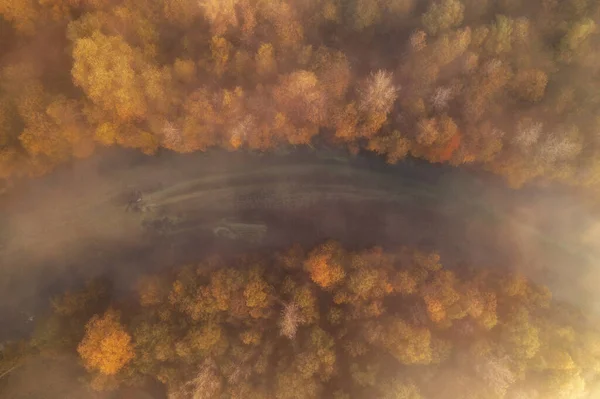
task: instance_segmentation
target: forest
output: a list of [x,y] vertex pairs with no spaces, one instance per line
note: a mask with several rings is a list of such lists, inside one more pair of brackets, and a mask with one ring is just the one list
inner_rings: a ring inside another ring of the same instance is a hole
[[[118,399],[584,399],[600,397],[600,330],[597,294],[600,218],[596,200],[600,181],[600,0],[0,0],[0,277],[7,292],[0,302],[0,328],[8,330],[15,309],[26,302],[36,313],[19,318],[18,337],[0,330],[0,394],[3,398]],[[298,149],[342,156],[340,160],[261,164],[257,157],[288,155]],[[64,362],[71,364],[67,374],[64,394],[29,394],[27,388],[51,389],[42,379]],[[228,151],[258,159],[247,160],[219,157]],[[190,154],[216,164],[213,169],[180,154]],[[517,199],[510,197],[526,184],[534,188]],[[563,287],[576,298],[572,303],[560,296]],[[493,248],[507,249],[508,254],[494,258]],[[139,159],[166,160],[151,167]],[[350,159],[362,159],[362,175]],[[354,246],[360,236],[374,239]],[[45,314],[35,302],[44,298]]]
[[600,17],[600,1],[589,0],[189,0],[0,0],[0,179],[40,175],[75,158],[86,157],[104,146],[121,146],[152,154],[163,149],[186,153],[217,148],[264,151],[296,146],[336,145],[354,152],[373,151],[393,163],[409,155],[436,163],[467,164],[502,175],[513,188],[532,180],[551,181],[596,188],[600,181],[600,98],[595,90],[600,78],[600,44],[596,22]]
[[52,300],[52,312],[39,324],[30,341],[14,342],[4,350],[0,371],[18,367],[24,356],[76,352],[87,371],[86,381],[95,391],[110,391],[125,387],[148,387],[159,380],[170,399],[257,398],[297,399],[318,398],[445,399],[449,398],[572,399],[594,394],[600,380],[600,327],[574,308],[553,300],[551,292],[518,274],[468,264],[452,271],[442,266],[439,254],[407,248],[385,251],[378,247],[352,251],[331,240],[308,250],[296,245],[280,252],[247,254],[228,258],[213,256],[199,262],[139,278],[134,297],[117,298],[106,281],[93,280],[83,289],[64,293]]

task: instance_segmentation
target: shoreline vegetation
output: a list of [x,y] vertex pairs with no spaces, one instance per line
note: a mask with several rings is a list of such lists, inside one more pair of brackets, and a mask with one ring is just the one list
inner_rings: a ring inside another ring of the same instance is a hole
[[596,390],[600,375],[599,327],[572,307],[553,301],[549,290],[508,271],[497,271],[467,266],[452,270],[443,268],[439,255],[406,248],[385,252],[377,247],[353,252],[330,240],[309,250],[296,245],[277,253],[248,254],[229,258],[209,257],[199,262],[139,278],[135,296],[114,300],[108,281],[92,280],[84,289],[65,293],[52,300],[52,312],[40,320],[31,340],[6,345],[0,369],[8,373],[26,363],[28,357],[78,355],[87,372],[86,383],[95,392],[142,389],[164,390],[169,398],[403,398],[410,399],[459,397],[472,398],[577,398]]
[[596,188],[600,179],[599,98],[596,92],[599,76],[599,38],[596,23],[600,15],[598,1],[384,0],[305,0],[301,1],[219,0],[0,0],[0,178],[44,174],[71,159],[89,156],[100,147],[117,145],[153,155],[160,147],[184,153],[217,148],[267,151],[288,146],[318,145],[321,141],[354,151],[370,150],[394,164],[408,155],[435,163],[468,164],[499,174],[514,188],[535,179]]

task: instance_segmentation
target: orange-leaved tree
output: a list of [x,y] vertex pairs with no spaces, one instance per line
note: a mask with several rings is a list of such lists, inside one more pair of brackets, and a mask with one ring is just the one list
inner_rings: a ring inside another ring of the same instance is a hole
[[94,370],[106,375],[115,375],[129,362],[134,358],[134,352],[130,334],[126,331],[120,321],[120,313],[112,309],[108,309],[101,317],[96,315],[89,320],[85,328],[85,336],[77,347],[78,352],[82,359],[85,366],[88,370]]
[[326,289],[333,286],[343,280],[345,276],[344,268],[341,262],[342,254],[342,250],[338,243],[332,242],[328,242],[313,250],[310,254],[304,265],[305,270],[309,273],[311,280],[321,287]]

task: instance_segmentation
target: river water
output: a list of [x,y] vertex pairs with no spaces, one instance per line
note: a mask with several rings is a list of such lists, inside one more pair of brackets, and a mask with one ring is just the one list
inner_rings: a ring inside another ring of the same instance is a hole
[[509,188],[498,178],[484,173],[409,160],[393,166],[369,155],[354,156],[326,150],[302,150],[279,155],[215,152],[184,155],[165,152],[151,158],[123,150],[110,150],[91,158],[74,162],[45,177],[20,182],[0,199],[0,339],[25,333],[53,294],[79,286],[92,277],[105,276],[112,279],[118,292],[128,292],[136,276],[214,253],[230,254],[250,250],[271,250],[298,243],[308,246],[332,238],[352,247],[380,245],[390,249],[406,244],[439,251],[446,266],[467,262],[476,266],[516,269],[549,286],[558,298],[598,311],[595,289],[600,280],[596,265],[600,255],[595,245],[600,235],[598,212],[588,202],[562,188],[532,186],[517,191]]

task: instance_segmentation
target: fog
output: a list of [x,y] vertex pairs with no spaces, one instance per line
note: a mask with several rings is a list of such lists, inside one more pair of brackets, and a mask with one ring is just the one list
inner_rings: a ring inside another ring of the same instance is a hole
[[[600,96],[596,95],[600,80],[600,2],[592,0],[267,0],[0,0],[0,397],[41,396],[28,388],[39,376],[51,397],[93,397],[79,379],[98,377],[99,370],[83,373],[84,357],[61,353],[52,369],[46,353],[26,354],[17,374],[3,378],[4,343],[27,338],[50,309],[52,299],[100,277],[110,282],[114,302],[131,300],[138,277],[194,263],[213,253],[227,257],[250,252],[273,254],[296,243],[310,249],[332,238],[351,251],[377,246],[394,251],[403,246],[439,252],[444,268],[459,270],[466,265],[481,269],[523,274],[532,281],[549,287],[556,302],[571,304],[591,320],[600,322],[600,208],[596,201],[600,184]],[[528,325],[530,309],[496,286],[485,293],[464,285],[460,304],[446,309],[423,291],[418,304],[430,306],[427,332],[438,341],[417,350],[443,351],[442,339],[463,343],[461,322],[474,322],[488,304],[498,305],[498,326],[481,328],[495,340],[508,330],[521,332],[490,350],[475,372],[460,349],[444,367],[430,359],[431,381],[454,381],[453,367],[473,377],[479,397],[540,399],[546,391],[528,396],[529,387],[562,380],[547,391],[564,399],[572,392],[587,396],[600,379],[600,345],[591,339],[577,348],[569,334],[553,338],[554,321],[575,329],[577,322],[561,314],[546,324]],[[199,370],[213,372],[204,353],[169,374],[135,370],[170,392],[189,385]],[[365,387],[348,363],[347,373],[324,390]],[[429,376],[417,381],[406,366],[420,363],[400,361],[402,382],[427,387]],[[536,358],[521,356],[520,341],[535,342],[541,330]],[[403,298],[393,316],[407,318],[413,298]],[[190,328],[174,333],[175,347],[185,345]],[[278,366],[277,375],[263,379],[273,385],[290,370]],[[454,398],[469,390],[461,382],[449,389]],[[423,327],[417,321],[406,327],[396,319],[398,332]],[[341,346],[353,346],[353,337],[334,337]],[[524,325],[512,326],[512,304],[516,310]],[[295,347],[279,353],[300,360]],[[465,313],[455,318],[431,314],[458,311]],[[124,397],[143,397],[144,392],[117,392]],[[580,354],[598,347],[593,361]],[[232,377],[221,363],[218,378]],[[317,286],[323,296],[331,294],[330,287]],[[385,357],[398,355],[383,344]],[[365,388],[357,397],[378,395]],[[365,338],[361,344],[383,349]],[[256,323],[254,314],[243,323]],[[375,369],[380,356],[371,356]],[[429,391],[437,399],[445,394]]]
[[[485,173],[431,165],[411,159],[391,167],[374,157],[322,150],[269,155],[216,152],[183,156],[166,152],[154,158],[123,151],[111,151],[66,166],[50,176],[20,182],[2,198],[1,292],[3,336],[27,330],[27,320],[47,305],[50,297],[69,288],[78,287],[93,277],[105,276],[114,281],[120,292],[126,293],[137,276],[220,251],[228,253],[284,247],[296,242],[309,246],[331,237],[358,249],[378,244],[392,249],[406,244],[439,251],[445,265],[467,263],[483,267],[516,269],[550,287],[557,298],[597,312],[599,298],[595,288],[600,281],[597,265],[600,255],[596,247],[600,226],[596,208],[576,195],[554,187],[529,187],[518,192],[506,187],[503,182]],[[127,205],[138,190],[149,209],[145,212],[127,212]],[[143,220],[160,220],[167,216],[172,224],[165,230],[143,226]],[[233,236],[216,232],[219,227],[233,232]]]

